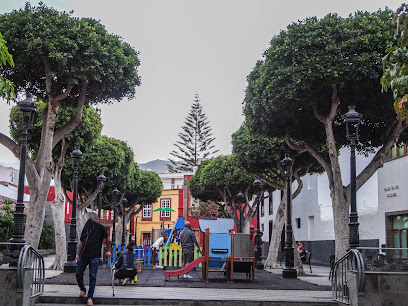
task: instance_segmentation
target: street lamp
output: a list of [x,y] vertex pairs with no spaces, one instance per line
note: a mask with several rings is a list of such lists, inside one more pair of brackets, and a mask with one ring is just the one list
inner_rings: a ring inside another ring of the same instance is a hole
[[126,215],[125,206],[127,205],[128,201],[125,196],[124,198],[123,196],[122,203],[122,244],[124,247],[125,243],[125,213]]
[[346,132],[347,138],[350,142],[351,153],[350,158],[350,202],[351,206],[349,220],[349,248],[357,248],[359,245],[359,227],[357,210],[356,203],[356,167],[355,148],[358,141],[359,135],[359,126],[361,122],[362,118],[362,114],[355,111],[355,106],[351,105],[348,112],[343,116],[343,119],[346,124]]
[[64,272],[73,273],[76,271],[76,264],[74,261],[76,257],[77,249],[76,217],[77,207],[78,179],[78,175],[80,168],[80,159],[84,156],[77,146],[74,151],[71,153],[73,173],[73,195],[72,214],[70,226],[70,232],[68,244],[67,257],[67,261],[64,266]]
[[104,185],[106,181],[106,177],[104,175],[102,171],[99,176],[97,178],[98,197],[98,213],[99,223],[101,219],[102,199],[102,190],[104,189]]
[[113,203],[114,217],[112,231],[112,248],[116,253],[116,213],[117,199],[119,194],[119,190],[115,187],[112,192],[112,199]]
[[245,198],[242,192],[241,191],[237,194],[236,199],[239,206],[239,229],[240,231],[238,232],[242,233],[242,204],[244,203],[245,199]]
[[254,191],[256,195],[257,207],[257,227],[256,240],[257,259],[257,263],[256,265],[257,269],[264,269],[264,265],[262,261],[262,254],[261,239],[262,233],[260,229],[260,212],[261,198],[262,184],[260,180],[256,178],[253,183]]
[[292,169],[293,161],[287,153],[281,163],[283,167],[285,180],[286,180],[286,196],[287,200],[286,207],[286,227],[285,252],[285,266],[282,271],[282,278],[297,278],[297,272],[294,266],[294,250],[292,242],[292,236],[291,211],[291,207],[292,197],[291,193],[292,173]]
[[20,153],[20,162],[19,175],[18,188],[17,201],[15,210],[14,215],[14,220],[12,237],[10,240],[11,243],[25,243],[24,234],[24,194],[25,172],[25,167],[27,146],[27,142],[28,132],[33,125],[34,120],[37,106],[32,99],[32,95],[26,92],[26,98],[22,101],[18,102],[18,107],[20,112],[19,121],[19,126],[22,131],[22,139]]

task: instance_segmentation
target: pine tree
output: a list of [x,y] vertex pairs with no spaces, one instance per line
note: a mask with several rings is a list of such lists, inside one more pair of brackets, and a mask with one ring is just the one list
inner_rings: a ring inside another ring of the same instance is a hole
[[199,159],[205,159],[211,154],[218,152],[218,150],[211,151],[215,146],[210,144],[216,139],[212,135],[212,129],[209,125],[208,117],[203,113],[203,109],[198,94],[196,94],[190,111],[182,127],[183,132],[178,134],[180,140],[174,143],[178,150],[173,150],[170,154],[181,161],[177,161],[170,159],[171,164],[167,166],[170,172],[192,172],[194,167],[198,166]]

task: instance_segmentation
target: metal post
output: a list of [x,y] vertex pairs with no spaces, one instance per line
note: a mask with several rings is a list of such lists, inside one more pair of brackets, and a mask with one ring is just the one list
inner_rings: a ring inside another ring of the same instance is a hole
[[113,203],[114,217],[112,231],[112,248],[114,251],[115,253],[116,241],[116,223],[117,217],[116,215],[117,197],[119,193],[118,188],[117,190],[116,186],[112,192],[113,197],[112,198]]
[[359,247],[359,229],[358,216],[356,204],[356,164],[355,149],[356,143],[355,139],[352,139],[351,142],[350,168],[350,191],[351,209],[349,219],[349,244],[350,248],[355,248]]
[[261,205],[260,198],[262,196],[258,195],[257,194],[257,199],[258,203],[257,208],[257,226],[256,243],[257,257],[257,261],[256,268],[259,269],[264,269],[264,265],[262,261],[262,252],[261,239],[262,233],[260,229],[260,203]]
[[18,102],[18,107],[20,112],[20,120],[18,124],[22,131],[22,139],[20,151],[20,162],[18,186],[17,197],[17,201],[15,210],[14,215],[14,220],[12,232],[12,238],[10,239],[10,243],[21,244],[20,246],[16,246],[11,249],[16,249],[20,250],[23,244],[25,244],[24,233],[25,228],[24,221],[25,214],[24,213],[24,205],[25,166],[26,160],[27,142],[28,132],[31,128],[33,124],[34,119],[37,106],[32,99],[31,95],[27,93],[26,98],[22,101]]
[[282,278],[297,278],[297,272],[294,266],[294,250],[292,242],[291,206],[292,197],[291,192],[292,170],[293,161],[287,153],[284,159],[283,158],[282,164],[285,168],[286,190],[287,203],[286,204],[286,230],[285,249],[284,247],[285,253],[285,266],[282,271]]
[[25,243],[24,234],[24,218],[25,214],[24,213],[24,194],[25,172],[26,153],[27,147],[27,140],[28,132],[26,128],[22,132],[22,140],[20,154],[20,164],[19,173],[18,190],[16,208],[15,207],[14,217],[13,232],[12,237],[10,240],[11,243]]
[[76,148],[71,154],[73,161],[73,195],[72,214],[70,226],[70,232],[68,244],[67,257],[67,261],[64,266],[64,272],[70,273],[74,273],[76,270],[76,262],[74,261],[76,256],[77,250],[76,216],[77,210],[78,176],[80,165],[79,160],[83,155],[79,148]]
[[357,248],[359,245],[359,227],[357,210],[356,201],[356,164],[355,151],[356,145],[358,141],[359,135],[359,126],[362,119],[362,115],[355,111],[355,106],[351,105],[348,112],[343,116],[343,119],[346,124],[346,131],[347,139],[350,140],[350,146],[351,150],[350,159],[350,204],[349,227],[349,248]]

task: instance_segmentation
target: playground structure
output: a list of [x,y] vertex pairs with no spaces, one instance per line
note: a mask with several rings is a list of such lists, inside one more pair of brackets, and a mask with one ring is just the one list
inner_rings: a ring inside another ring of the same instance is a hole
[[223,273],[226,278],[232,283],[234,279],[234,273],[238,273],[242,272],[246,274],[247,279],[255,280],[255,258],[254,243],[249,234],[234,234],[233,230],[234,224],[234,219],[215,218],[211,219],[199,219],[200,231],[204,233],[203,256],[199,257],[195,256],[195,260],[182,269],[176,270],[169,270],[164,272],[165,277],[178,277],[185,274],[196,266],[202,264],[202,277],[204,281],[209,281],[209,273]]

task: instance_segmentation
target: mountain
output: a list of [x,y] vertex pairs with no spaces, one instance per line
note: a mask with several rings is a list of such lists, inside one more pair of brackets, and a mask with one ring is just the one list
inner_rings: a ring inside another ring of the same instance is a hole
[[166,160],[162,160],[156,159],[157,160],[150,161],[146,163],[142,164],[143,163],[138,163],[140,169],[145,170],[150,170],[159,174],[162,173],[164,173],[167,169],[167,165],[170,164],[170,161]]

